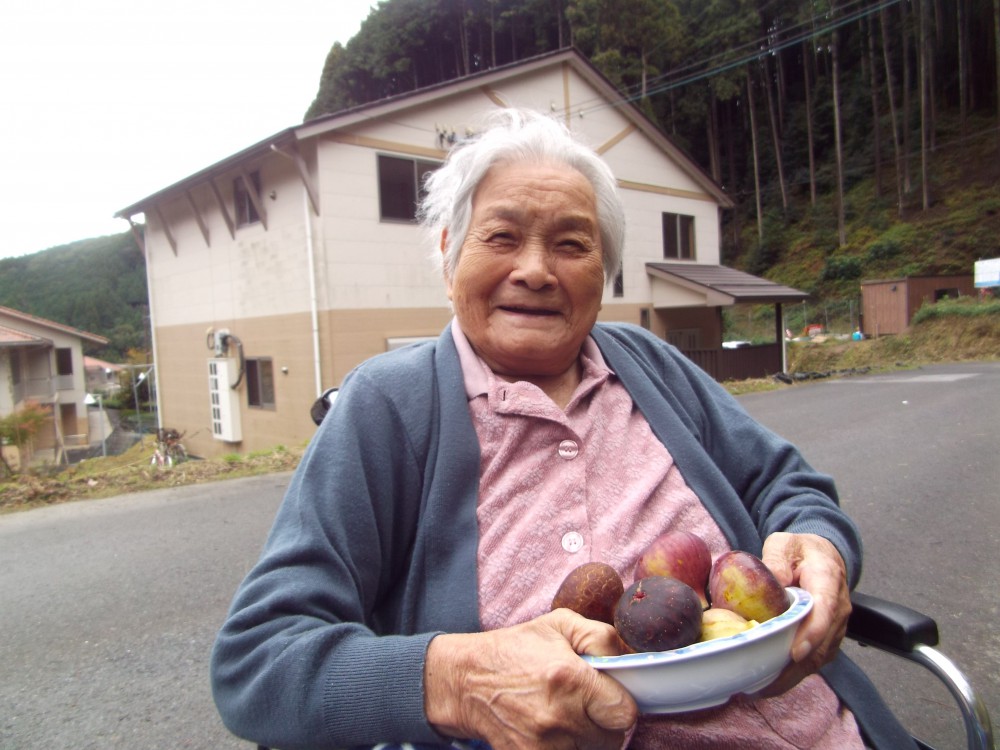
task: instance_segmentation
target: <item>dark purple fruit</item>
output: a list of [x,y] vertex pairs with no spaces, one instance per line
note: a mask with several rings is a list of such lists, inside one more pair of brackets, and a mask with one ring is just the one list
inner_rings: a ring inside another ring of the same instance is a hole
[[568,574],[553,599],[551,609],[566,607],[587,618],[613,624],[614,609],[625,588],[617,571],[609,565],[599,562],[588,562],[577,567]]
[[614,625],[620,637],[629,647],[638,652],[667,651],[695,643],[700,636],[703,609],[699,596],[690,586],[677,579],[659,576],[651,576],[639,580],[624,592],[615,608]]

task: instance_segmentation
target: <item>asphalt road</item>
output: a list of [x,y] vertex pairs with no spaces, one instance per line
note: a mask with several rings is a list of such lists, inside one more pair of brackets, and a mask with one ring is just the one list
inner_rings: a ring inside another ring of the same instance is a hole
[[[900,373],[817,382],[777,392],[748,395],[739,399],[753,416],[800,447],[814,467],[835,476],[843,506],[861,528],[865,547],[865,563],[859,590],[909,605],[932,616],[938,622],[942,650],[960,665],[984,697],[996,728],[1000,720],[1000,586],[1000,362],[927,367]],[[848,645],[847,651],[871,674],[887,699],[912,731],[941,750],[965,748],[965,737],[953,698],[923,668],[873,650]]]
[[[235,587],[257,555],[289,477],[285,474],[123,496],[0,516],[0,750],[140,748],[251,748],[227,733],[215,714],[207,682],[207,655]],[[995,723],[1000,719],[1000,638],[997,634],[1000,522],[1000,363],[929,368],[895,375],[820,382],[741,398],[752,415],[798,444],[816,467],[837,477],[844,504],[864,532],[867,555],[861,589],[925,610],[939,620],[945,650],[966,670],[985,695]],[[852,648],[911,728],[943,750],[964,748],[964,738],[951,697],[913,664]]]
[[209,690],[207,664],[212,642],[239,581],[256,559],[290,475],[285,474],[196,486],[182,487],[51,507],[0,517],[0,746],[1,750],[182,749],[251,748],[228,733],[217,717]]

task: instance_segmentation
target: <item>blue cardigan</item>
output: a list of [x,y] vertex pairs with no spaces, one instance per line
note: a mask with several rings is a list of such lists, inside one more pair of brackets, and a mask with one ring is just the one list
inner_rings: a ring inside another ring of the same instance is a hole
[[[284,750],[352,747],[385,741],[444,742],[427,722],[423,707],[423,669],[427,643],[439,632],[479,632],[477,569],[478,442],[469,412],[460,365],[449,326],[437,340],[378,356],[357,367],[345,380],[334,407],[324,419],[293,478],[260,559],[239,588],[212,655],[211,674],[215,700],[225,723],[235,734]],[[822,534],[843,554],[852,586],[860,574],[861,545],[857,529],[838,506],[832,479],[813,470],[792,445],[762,427],[720,386],[675,349],[639,327],[600,323],[591,333],[607,361],[733,547],[760,554],[764,537],[776,531]],[[856,715],[870,744],[879,748],[905,748],[909,739],[859,670],[841,655],[823,674]]]

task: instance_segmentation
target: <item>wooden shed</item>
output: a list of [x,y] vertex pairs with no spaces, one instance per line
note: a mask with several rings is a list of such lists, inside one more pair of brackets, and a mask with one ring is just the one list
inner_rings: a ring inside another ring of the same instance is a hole
[[933,303],[941,299],[975,295],[973,275],[962,275],[925,276],[866,281],[861,283],[862,301],[862,331],[867,337],[901,333],[910,323],[917,310],[927,302]]

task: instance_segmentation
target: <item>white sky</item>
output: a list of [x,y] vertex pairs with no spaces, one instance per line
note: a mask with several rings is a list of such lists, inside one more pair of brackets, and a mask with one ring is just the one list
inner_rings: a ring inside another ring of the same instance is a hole
[[348,42],[378,0],[110,0],[13,0],[4,9],[0,23],[0,257],[23,255],[81,239],[128,231],[127,221],[111,218],[117,210],[289,126],[298,124],[315,96],[326,55],[335,41]]

